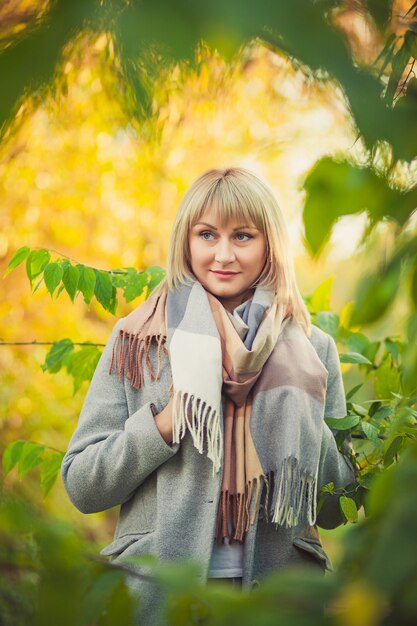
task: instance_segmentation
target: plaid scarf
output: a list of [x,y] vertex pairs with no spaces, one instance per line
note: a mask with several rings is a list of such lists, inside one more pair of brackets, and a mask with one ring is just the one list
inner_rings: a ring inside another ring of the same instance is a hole
[[[191,436],[195,447],[202,453],[205,445],[213,466],[213,475],[223,467],[221,494],[218,506],[216,537],[219,544],[228,536],[229,542],[243,541],[260,505],[262,486],[267,486],[263,514],[266,520],[287,527],[298,525],[301,515],[313,526],[316,516],[317,481],[327,380],[328,373],[299,323],[293,317],[289,306],[275,303],[273,291],[257,287],[252,298],[234,309],[233,315],[224,308],[220,301],[195,280],[173,293],[164,288],[161,293],[153,295],[124,319],[124,324],[115,340],[109,373],[115,365],[120,377],[125,373],[135,389],[144,385],[144,364],[148,369],[151,381],[158,379],[163,353],[169,358],[173,384],[173,443],[178,443],[187,433]],[[149,352],[152,341],[157,345],[157,372],[153,370]]]

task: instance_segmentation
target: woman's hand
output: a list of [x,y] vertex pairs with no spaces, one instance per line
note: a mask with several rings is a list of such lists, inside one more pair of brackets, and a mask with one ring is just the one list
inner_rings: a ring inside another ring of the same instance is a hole
[[158,429],[165,442],[170,445],[172,442],[173,433],[172,430],[172,416],[173,396],[171,396],[169,401],[165,408],[158,414],[154,418]]

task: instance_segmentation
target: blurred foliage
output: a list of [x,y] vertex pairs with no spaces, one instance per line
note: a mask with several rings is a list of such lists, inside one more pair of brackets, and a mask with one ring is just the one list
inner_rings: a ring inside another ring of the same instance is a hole
[[[51,491],[81,398],[69,396],[67,373],[72,377],[74,394],[91,376],[100,353],[97,344],[69,339],[80,335],[106,337],[108,315],[130,310],[125,305],[146,296],[153,280],[159,281],[172,216],[189,179],[208,165],[236,161],[262,172],[276,187],[289,215],[296,215],[300,202],[293,190],[298,183],[304,195],[304,244],[315,260],[297,258],[301,291],[311,293],[311,283],[321,283],[307,301],[315,323],[338,341],[347,391],[347,416],[328,421],[341,448],[350,437],[352,458],[357,466],[357,482],[337,495],[345,518],[355,525],[347,530],[337,573],[319,580],[305,571],[275,575],[249,596],[221,588],[201,588],[195,581],[195,567],[149,565],[166,591],[176,584],[177,595],[166,599],[171,624],[228,624],[234,618],[243,624],[311,624],[406,625],[416,623],[416,509],[417,253],[415,225],[416,85],[415,73],[417,3],[410,0],[327,0],[280,3],[161,1],[145,5],[136,0],[6,0],[0,6],[0,124],[2,132],[0,175],[4,193],[0,255],[3,260],[12,249],[9,270],[24,262],[32,290],[27,297],[19,269],[7,278],[8,300],[0,304],[3,335],[14,338],[31,331],[51,341],[33,342],[33,357],[1,346],[0,365],[5,373],[0,396],[2,412],[3,467],[14,493],[2,492],[0,523],[0,619],[6,624],[48,624],[59,620],[73,624],[130,624],[133,618],[123,570],[85,555],[112,533],[112,516],[96,518],[82,529],[92,545],[73,530],[82,525],[58,488]],[[354,255],[341,264],[334,286],[345,304],[338,316],[329,303],[333,281],[323,259],[338,226],[355,217],[365,217],[366,228],[356,245],[341,228],[338,245]],[[363,325],[388,322],[402,332],[364,333]],[[67,507],[73,526],[57,521],[55,511]],[[46,499],[34,509],[39,481]],[[321,501],[335,490],[331,483],[322,490]],[[83,262],[65,256],[75,248]],[[40,343],[52,343],[47,356]],[[41,286],[52,298],[46,305]],[[356,294],[348,301],[350,291],[358,283]],[[100,270],[102,262],[117,270]]]
[[69,524],[50,516],[35,507],[16,489],[12,495],[2,489],[0,496],[0,623],[5,625],[21,626],[26,623],[41,626],[51,626],[57,622],[67,626],[96,624],[107,625],[116,623],[114,609],[117,608],[117,622],[124,626],[132,623],[133,603],[128,593],[122,573],[101,563],[90,554],[91,548],[86,541],[76,534]]
[[[342,0],[294,0],[290,3],[272,3],[262,0],[255,5],[247,0],[192,2],[160,0],[147,6],[136,0],[72,0],[51,0],[24,14],[19,8],[20,2],[8,0],[2,12],[10,25],[0,59],[0,75],[8,95],[2,101],[1,116],[2,124],[12,116],[24,94],[42,91],[50,85],[59,70],[65,47],[81,31],[109,33],[113,60],[123,79],[125,102],[132,101],[131,112],[140,118],[152,113],[152,80],[156,73],[180,60],[195,64],[195,47],[202,41],[215,48],[227,59],[232,59],[244,44],[256,38],[271,49],[283,51],[314,74],[332,76],[339,82],[345,93],[355,120],[367,146],[371,149],[377,140],[386,140],[392,147],[396,159],[412,159],[416,154],[416,133],[414,129],[415,95],[412,71],[402,80],[410,60],[415,61],[417,49],[413,25],[416,8],[415,4],[389,1],[348,3]],[[350,11],[370,30],[380,49],[376,63],[365,65],[364,58],[356,59],[353,40],[346,31],[344,18]],[[400,98],[401,105],[394,107],[390,106]]]

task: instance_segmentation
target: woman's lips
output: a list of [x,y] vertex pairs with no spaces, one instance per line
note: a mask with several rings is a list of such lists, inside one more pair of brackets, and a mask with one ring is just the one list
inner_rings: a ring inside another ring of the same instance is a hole
[[237,275],[237,272],[226,272],[212,271],[218,278],[223,279],[230,279],[236,275]]

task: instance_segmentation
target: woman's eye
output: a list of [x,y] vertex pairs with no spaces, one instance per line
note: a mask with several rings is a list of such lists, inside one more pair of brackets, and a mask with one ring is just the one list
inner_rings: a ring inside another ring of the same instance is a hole
[[205,231],[201,233],[200,234],[200,238],[201,236],[204,240],[209,241],[210,239],[205,237],[206,235],[211,236],[212,236],[212,233],[208,232],[209,231]]
[[[244,237],[248,238],[246,240],[247,240],[251,239],[252,237],[251,235],[244,233],[239,233],[235,236],[238,237]],[[244,240],[246,239],[239,239],[239,241],[246,241]]]

